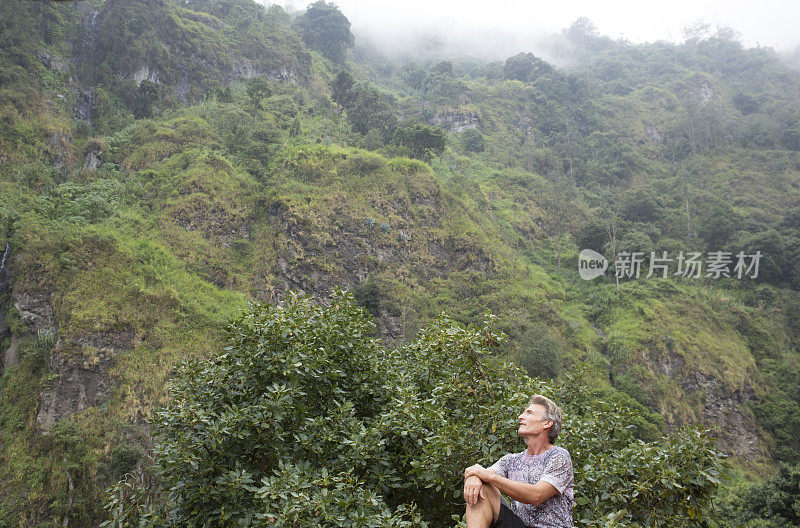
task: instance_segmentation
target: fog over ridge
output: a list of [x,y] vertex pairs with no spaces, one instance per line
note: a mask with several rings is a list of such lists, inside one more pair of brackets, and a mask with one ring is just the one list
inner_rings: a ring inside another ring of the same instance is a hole
[[[675,0],[671,2],[639,2],[628,0],[614,0],[600,3],[582,0],[552,4],[498,0],[491,2],[473,2],[400,0],[337,0],[336,4],[352,23],[352,30],[361,44],[373,45],[388,56],[416,55],[421,52],[450,57],[471,57],[484,60],[502,60],[521,51],[530,51],[550,60],[545,42],[568,27],[582,16],[591,20],[600,35],[636,43],[663,41],[678,43],[684,42],[684,28],[707,23],[712,33],[718,28],[733,28],[745,47],[771,47],[778,51],[789,52],[800,46],[800,34],[796,30],[800,22],[800,11],[793,2],[782,0],[764,0],[755,9],[753,3],[740,0],[725,2],[706,0]],[[281,4],[289,10],[304,10],[311,0]]]

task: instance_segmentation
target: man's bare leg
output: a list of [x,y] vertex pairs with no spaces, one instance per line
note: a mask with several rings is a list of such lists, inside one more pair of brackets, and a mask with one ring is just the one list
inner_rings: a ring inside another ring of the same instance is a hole
[[466,520],[467,528],[488,528],[494,520],[496,520],[499,514],[501,501],[501,496],[499,490],[492,484],[483,483],[481,488],[485,499],[480,499],[473,507],[467,503],[466,508]]

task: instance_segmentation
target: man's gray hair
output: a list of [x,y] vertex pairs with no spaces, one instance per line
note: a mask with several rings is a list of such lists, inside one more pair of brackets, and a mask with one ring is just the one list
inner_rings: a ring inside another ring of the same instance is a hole
[[563,412],[552,400],[542,395],[537,394],[532,396],[531,396],[529,404],[535,404],[540,405],[545,408],[544,419],[553,421],[553,425],[548,432],[548,440],[551,444],[555,444],[555,440],[561,432],[563,420]]

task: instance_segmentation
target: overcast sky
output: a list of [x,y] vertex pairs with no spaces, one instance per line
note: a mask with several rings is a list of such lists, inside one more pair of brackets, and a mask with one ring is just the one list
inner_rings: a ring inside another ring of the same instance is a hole
[[[530,0],[526,1],[506,0],[339,0],[335,2],[351,22],[354,34],[383,38],[385,42],[422,33],[442,32],[449,40],[457,42],[474,53],[504,56],[508,52],[527,51],[519,48],[532,47],[538,38],[570,26],[578,18],[584,16],[590,18],[601,34],[634,42],[650,42],[658,40],[683,42],[682,29],[701,20],[715,26],[728,26],[739,32],[746,46],[770,46],[780,51],[791,49],[800,44],[800,2],[787,0],[717,0],[664,0],[656,2],[647,0]],[[302,11],[312,1],[306,0],[279,3]]]

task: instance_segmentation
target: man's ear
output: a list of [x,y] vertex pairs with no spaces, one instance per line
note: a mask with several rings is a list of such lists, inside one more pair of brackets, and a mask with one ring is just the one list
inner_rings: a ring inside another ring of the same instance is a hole
[[[546,420],[542,427],[543,429],[547,429],[551,428],[554,424],[554,421],[552,420]],[[549,421],[549,425],[548,423]]]

